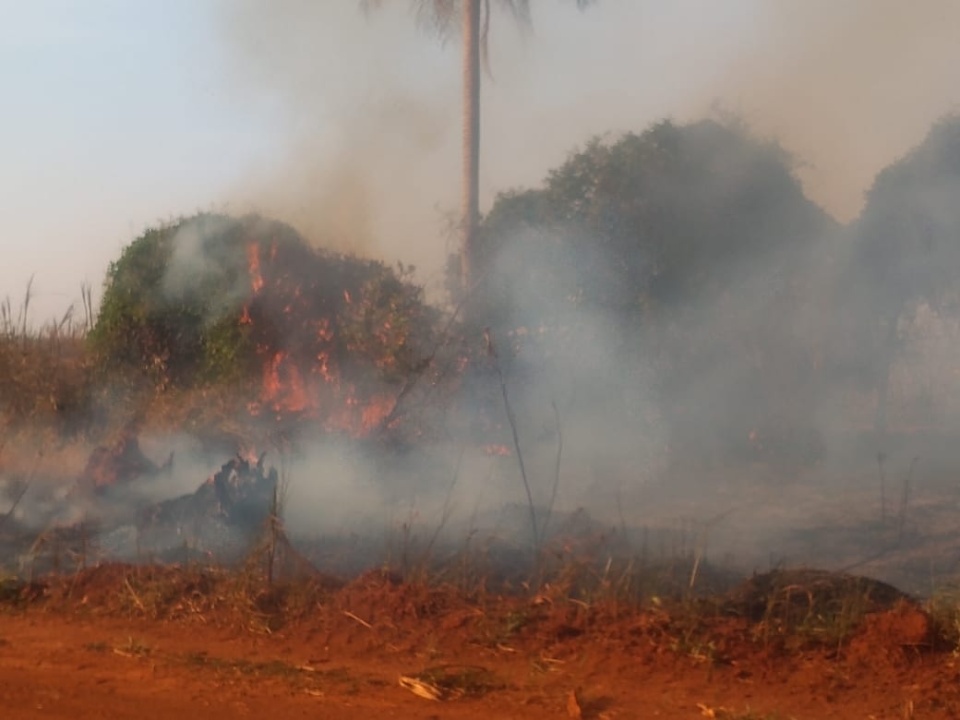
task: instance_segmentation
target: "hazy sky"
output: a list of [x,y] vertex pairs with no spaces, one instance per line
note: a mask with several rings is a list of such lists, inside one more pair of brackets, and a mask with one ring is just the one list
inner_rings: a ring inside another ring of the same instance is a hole
[[[443,47],[415,29],[403,0],[374,17],[363,17],[355,0],[0,0],[0,85],[4,100],[0,137],[1,295],[20,296],[31,273],[36,275],[34,320],[43,320],[75,300],[84,279],[99,289],[108,262],[144,228],[159,220],[204,209],[259,210],[291,221],[318,242],[419,265],[424,281],[434,282],[448,242],[441,227],[458,202],[459,100],[456,38]],[[934,119],[960,107],[960,45],[953,36],[960,25],[960,1],[935,0],[603,0],[584,14],[569,0],[533,0],[535,29],[525,37],[500,16],[494,21],[493,80],[485,83],[483,186],[485,208],[497,190],[534,183],[592,134],[642,129],[658,118],[695,119],[719,106],[742,115],[761,135],[777,138],[804,163],[799,171],[810,195],[843,221],[854,216],[874,173],[921,140]]]

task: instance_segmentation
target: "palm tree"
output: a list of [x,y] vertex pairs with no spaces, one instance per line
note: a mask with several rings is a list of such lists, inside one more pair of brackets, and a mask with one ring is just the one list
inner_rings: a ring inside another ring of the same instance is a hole
[[[459,16],[462,32],[462,61],[463,83],[462,188],[460,230],[460,285],[463,295],[468,294],[476,283],[473,270],[479,217],[479,176],[481,64],[486,61],[491,10],[491,0],[410,0],[421,25],[445,39],[454,33]],[[497,0],[523,26],[530,24],[530,0]],[[360,0],[365,9],[378,8],[385,0]],[[579,8],[585,7],[594,0],[574,0]]]

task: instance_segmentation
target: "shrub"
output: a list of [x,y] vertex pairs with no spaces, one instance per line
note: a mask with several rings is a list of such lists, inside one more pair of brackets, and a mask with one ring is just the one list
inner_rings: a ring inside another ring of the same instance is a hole
[[283,367],[288,376],[321,376],[330,381],[362,379],[392,382],[415,366],[432,331],[433,312],[423,303],[421,289],[408,281],[412,268],[392,269],[382,263],[311,248],[291,226],[254,216],[235,218],[222,215],[203,214],[148,230],[134,241],[109,268],[102,305],[90,338],[104,368],[143,380],[161,390],[171,385],[184,388],[200,384],[249,383]]

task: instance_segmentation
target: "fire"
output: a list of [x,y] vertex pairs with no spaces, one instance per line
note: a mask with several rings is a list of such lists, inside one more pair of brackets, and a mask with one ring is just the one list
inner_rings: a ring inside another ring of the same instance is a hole
[[369,432],[379,427],[395,408],[396,402],[395,397],[382,395],[373,397],[367,406],[361,408],[361,416],[360,423],[361,427],[365,432]]
[[247,245],[247,253],[248,265],[251,282],[251,286],[254,294],[258,294],[262,290],[264,283],[260,267],[260,253],[259,244],[252,242]]
[[308,409],[311,404],[300,373],[295,364],[288,361],[287,352],[277,352],[266,364],[264,370],[262,401],[272,406],[276,410],[283,410],[294,413],[299,413]]
[[392,396],[377,395],[364,402],[358,399],[355,386],[348,384],[339,393],[335,393],[331,407],[323,424],[328,431],[346,433],[355,437],[365,436],[378,429],[394,409],[397,400]]
[[509,448],[501,444],[489,444],[482,447],[483,453],[489,456],[504,457],[510,456],[512,454]]
[[322,352],[317,355],[317,365],[313,368],[314,373],[322,377],[324,381],[332,385],[338,383],[337,376],[331,371],[328,353]]
[[[309,317],[311,297],[309,288],[286,285],[287,272],[281,272],[275,292],[243,307],[239,323],[251,327],[262,369],[262,382],[257,398],[247,406],[253,415],[293,415],[301,419],[314,421],[325,430],[361,437],[378,430],[390,417],[397,403],[395,395],[373,390],[366,383],[343,373],[337,352],[336,321],[332,315],[315,319]],[[252,242],[247,244],[247,266],[253,295],[259,295],[266,285],[264,271],[270,279],[277,275],[270,271],[278,255],[278,245],[274,241],[268,249]],[[391,325],[388,321],[374,332],[376,338],[386,346],[393,342]],[[360,302],[362,297],[342,289],[343,302],[349,305]],[[298,340],[294,346],[278,347],[279,339]],[[373,364],[381,370],[388,360],[373,359]],[[355,342],[345,344],[347,351],[357,350]]]
[[323,358],[306,378],[287,353],[282,351],[276,353],[265,362],[260,400],[248,406],[251,413],[260,414],[265,407],[278,415],[293,414],[314,418],[328,431],[345,433],[357,437],[365,436],[379,428],[395,408],[396,398],[392,395],[378,394],[364,400],[359,399],[355,384],[341,382],[338,375],[331,369],[327,358]]
[[330,326],[330,322],[328,318],[323,318],[317,322],[317,339],[325,343],[328,343],[332,341],[334,336],[332,328]]

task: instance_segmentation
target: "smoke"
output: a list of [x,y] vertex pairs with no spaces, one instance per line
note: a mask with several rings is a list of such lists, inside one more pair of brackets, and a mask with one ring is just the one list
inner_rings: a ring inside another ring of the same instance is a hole
[[[738,116],[754,133],[777,140],[793,157],[806,195],[842,222],[857,217],[875,174],[920,141],[933,121],[960,101],[951,73],[960,53],[949,36],[960,12],[954,3],[935,1],[920,7],[857,0],[770,5],[758,0],[729,3],[608,1],[581,13],[561,2],[534,6],[534,32],[524,37],[498,15],[492,29],[492,77],[484,82],[480,205],[489,210],[498,191],[534,185],[593,135],[641,130],[664,116],[683,122],[712,114]],[[558,405],[563,437],[559,506],[568,510],[584,502],[607,521],[662,522],[673,514],[699,518],[739,503],[723,496],[728,477],[709,490],[703,476],[683,478],[670,471],[671,490],[650,481],[664,478],[665,458],[689,447],[729,465],[723,446],[779,451],[777,438],[753,431],[778,411],[786,424],[806,424],[823,438],[828,458],[840,457],[850,443],[835,431],[856,416],[836,392],[804,393],[802,365],[812,370],[846,327],[832,315],[831,301],[853,262],[850,235],[826,226],[798,252],[779,251],[733,273],[772,281],[791,263],[811,263],[796,275],[805,292],[778,298],[758,281],[732,290],[718,303],[686,302],[629,342],[607,313],[572,309],[556,276],[522,277],[523,296],[509,294],[508,322],[526,335],[495,338],[507,355],[514,344],[522,347],[519,365],[505,370],[536,503],[550,502],[558,440],[551,404]],[[442,229],[458,206],[460,102],[456,38],[445,47],[419,32],[404,2],[365,18],[354,5],[290,2],[267,6],[250,2],[225,8],[223,41],[235,97],[269,106],[282,130],[272,163],[239,186],[234,200],[289,221],[318,243],[416,264],[435,287],[450,245]],[[459,489],[497,486],[487,501],[523,501],[516,456],[496,461],[501,483],[494,485],[478,467],[465,472]],[[535,355],[538,327],[527,320],[546,314],[575,339],[545,361]],[[477,392],[476,407],[499,421],[497,442],[511,447],[493,374]],[[529,237],[508,236],[494,272],[510,277],[510,268],[523,268]],[[586,237],[567,264],[609,272]],[[730,543],[742,550],[761,535],[772,548],[784,527],[763,528],[752,519],[753,538]],[[684,381],[674,388],[657,385],[657,371],[682,366]],[[720,173],[712,198],[739,179]],[[846,387],[849,377],[830,367],[831,387]],[[763,232],[775,236],[781,218],[772,213]],[[698,497],[686,502],[672,494],[693,486]],[[663,407],[682,408],[682,419],[663,417]],[[803,454],[806,438],[786,439]],[[862,374],[871,358],[854,360]],[[752,469],[744,473],[757,480],[765,471]],[[347,484],[337,497],[351,498]],[[377,506],[364,494],[361,506]],[[808,477],[828,474],[822,466]]]
[[[522,274],[550,240],[519,231],[506,237],[492,274],[506,278],[504,325],[515,333],[494,336],[538,517],[586,505],[608,523],[640,526],[684,518],[698,527],[730,509],[735,513],[714,539],[716,549],[737,551],[745,562],[763,563],[767,548],[782,547],[788,527],[803,527],[811,509],[781,483],[746,484],[781,470],[722,457],[723,446],[755,447],[771,441],[755,421],[774,411],[825,436],[829,458],[849,444],[835,430],[863,419],[828,391],[848,381],[839,370],[821,393],[806,393],[802,378],[845,327],[830,314],[835,291],[854,263],[851,235],[824,223],[799,250],[786,247],[731,271],[730,291],[680,303],[631,336],[607,308],[571,303],[567,279],[586,266],[604,277],[616,277],[616,263],[601,252],[594,236],[581,237],[553,275]],[[960,101],[954,76],[960,53],[952,32],[960,20],[960,6],[949,0],[910,5],[894,0],[811,1],[802,3],[602,0],[583,14],[564,2],[537,4],[532,34],[524,36],[499,15],[492,28],[491,73],[484,86],[482,205],[488,210],[498,192],[517,186],[538,186],[549,169],[593,135],[641,130],[660,117],[691,118],[731,113],[793,154],[806,194],[842,222],[856,218],[876,173],[921,140],[932,122]],[[458,207],[460,96],[456,38],[444,45],[419,31],[406,2],[392,3],[366,17],[354,2],[232,0],[221,5],[221,45],[226,99],[236,110],[269,116],[277,132],[260,164],[239,178],[226,199],[232,209],[279,217],[322,246],[419,266],[422,280],[436,289],[450,245],[444,229]],[[408,456],[375,453],[349,442],[310,442],[293,464],[285,517],[292,532],[302,536],[418,526],[427,537],[441,524],[454,540],[482,523],[497,527],[500,509],[526,503],[497,375],[490,366],[474,390],[475,410],[489,420],[471,439],[507,450],[502,456],[460,448],[461,436],[424,443]],[[202,253],[202,234],[188,227],[178,236],[165,291],[176,299],[222,275],[226,259]],[[958,331],[928,308],[903,322],[905,336],[924,324],[940,334],[921,370],[943,381]],[[736,195],[743,168],[714,167],[696,199],[684,196],[689,187],[662,188],[674,207]],[[182,453],[188,459],[164,493],[189,492],[225,459]],[[945,228],[952,221],[955,186],[927,193],[927,213]],[[682,477],[664,459],[690,447],[717,462]],[[784,269],[803,263],[795,296],[772,293]],[[790,219],[771,212],[756,237],[773,238]],[[132,488],[134,504],[159,499],[152,489]],[[545,341],[535,319],[549,316],[556,335]],[[828,467],[802,471],[807,479],[828,477]],[[664,369],[677,371],[675,385],[663,385]],[[249,291],[242,266],[236,296]],[[841,505],[859,511],[862,495]],[[892,376],[916,380],[901,367]]]
[[757,3],[758,23],[749,48],[725,69],[724,77],[715,90],[715,97],[743,114],[758,131],[779,138],[801,161],[799,172],[809,195],[842,221],[852,220],[860,212],[866,192],[877,173],[920,141],[937,118],[960,107],[960,92],[953,80],[952,70],[959,53],[951,30],[960,20],[960,6],[949,0],[935,0],[912,6],[892,0],[852,0],[840,3],[816,0],[792,3]]
[[[695,119],[721,108],[741,116],[760,134],[777,138],[799,161],[799,173],[810,196],[841,221],[855,218],[874,174],[921,139],[931,122],[960,103],[953,75],[960,53],[951,32],[960,18],[960,8],[950,0],[934,0],[912,7],[894,0],[773,4],[752,0],[718,4],[696,0],[671,3],[608,0],[579,13],[571,2],[536,4],[533,33],[518,32],[506,14],[494,18],[490,47],[492,74],[484,86],[482,204],[488,208],[495,193],[517,185],[532,185],[590,135],[641,129],[660,117]],[[444,44],[419,29],[407,2],[391,3],[367,16],[353,3],[314,3],[290,0],[267,4],[246,0],[222,7],[222,42],[228,86],[240,112],[259,109],[277,118],[278,134],[274,155],[239,182],[231,201],[288,220],[319,244],[416,264],[434,282],[450,247],[444,223],[458,209],[460,102],[457,39]]]
[[215,286],[219,291],[213,299],[213,305],[207,308],[206,322],[215,323],[228,314],[236,311],[250,297],[250,282],[246,258],[237,255],[235,246],[213,243],[211,239],[226,234],[233,226],[232,221],[224,217],[210,216],[195,219],[182,225],[170,241],[172,252],[159,288],[166,300],[176,303],[187,303],[198,293]]
[[[223,36],[229,88],[240,106],[266,107],[277,116],[278,138],[274,154],[248,177],[239,180],[231,198],[232,204],[286,220],[314,242],[328,248],[387,260],[421,264],[435,271],[444,246],[439,228],[456,195],[457,160],[449,153],[458,133],[458,107],[450,99],[456,95],[456,69],[443,49],[419,36],[410,16],[394,6],[367,17],[355,3],[315,3],[287,0],[269,5],[245,0],[224,6]],[[434,70],[446,66],[449,73]]]

